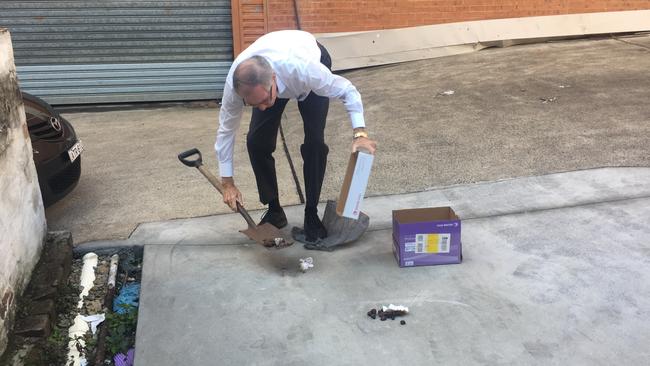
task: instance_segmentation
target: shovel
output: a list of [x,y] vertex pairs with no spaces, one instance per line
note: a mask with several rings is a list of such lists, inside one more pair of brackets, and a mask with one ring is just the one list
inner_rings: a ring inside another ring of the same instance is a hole
[[[237,210],[244,218],[248,224],[248,228],[240,231],[254,241],[267,248],[284,248],[293,244],[293,240],[286,238],[281,231],[270,223],[265,223],[257,226],[244,207],[237,201]],[[178,155],[179,160],[185,165],[189,167],[196,167],[223,196],[223,188],[219,180],[202,165],[202,157],[201,153],[198,149],[194,148],[193,149],[183,152]],[[195,155],[198,155],[196,159],[190,161],[188,158]]]
[[357,220],[340,216],[336,212],[336,201],[328,200],[325,209],[322,222],[327,231],[328,237],[314,241],[307,241],[304,229],[297,227],[292,228],[292,237],[297,241],[302,242],[305,249],[328,251],[333,251],[336,247],[356,241],[365,233],[369,226],[369,217],[361,211]]

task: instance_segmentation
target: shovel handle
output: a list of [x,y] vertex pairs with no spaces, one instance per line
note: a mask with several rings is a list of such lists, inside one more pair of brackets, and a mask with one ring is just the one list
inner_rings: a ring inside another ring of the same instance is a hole
[[250,228],[254,228],[257,227],[257,226],[253,220],[243,206],[238,202],[236,202],[237,207],[237,211],[240,213],[247,223]]
[[[223,196],[223,186],[216,177],[201,165],[198,165],[197,168],[208,180]],[[241,214],[246,221],[249,227],[255,228],[256,224],[255,223],[250,216],[243,206],[238,202],[236,202],[237,207],[237,211]]]
[[[217,190],[223,197],[223,187],[220,181],[211,173],[207,169],[203,167],[202,161],[202,157],[201,153],[198,149],[194,148],[181,153],[178,156],[179,160],[185,165],[189,167],[196,167]],[[243,206],[238,202],[236,202],[237,207],[237,211],[243,216],[247,223],[249,227],[254,228],[257,226]],[[199,155],[195,160],[189,160],[188,158],[194,155]]]

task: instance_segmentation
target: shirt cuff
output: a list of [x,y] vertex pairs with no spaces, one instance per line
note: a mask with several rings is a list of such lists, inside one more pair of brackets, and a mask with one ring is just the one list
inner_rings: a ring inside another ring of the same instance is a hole
[[351,121],[353,130],[355,128],[360,128],[365,127],[365,123],[364,118],[362,113],[354,112],[353,112],[349,114]]
[[233,169],[232,162],[220,162],[219,164],[220,176],[223,177],[232,177],[233,175]]

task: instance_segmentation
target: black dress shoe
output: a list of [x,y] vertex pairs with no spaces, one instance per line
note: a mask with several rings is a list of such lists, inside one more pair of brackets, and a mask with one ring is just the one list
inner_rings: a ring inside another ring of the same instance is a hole
[[264,224],[265,223],[269,223],[274,226],[280,229],[284,227],[288,224],[286,216],[283,210],[281,207],[279,211],[275,211],[267,210],[265,214],[264,213],[258,225]]
[[316,242],[319,238],[322,239],[327,237],[327,232],[325,228],[317,214],[305,214],[304,225],[305,238],[307,241]]

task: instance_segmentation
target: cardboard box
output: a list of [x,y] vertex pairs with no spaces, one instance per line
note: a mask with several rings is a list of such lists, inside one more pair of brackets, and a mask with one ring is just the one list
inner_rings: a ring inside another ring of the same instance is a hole
[[374,155],[364,152],[358,151],[351,154],[343,184],[337,205],[336,213],[342,216],[354,219],[358,219],[361,207],[374,159]]
[[450,207],[440,207],[436,208],[427,208],[396,210],[392,211],[393,223],[393,251],[400,267],[420,266],[446,264],[454,264],[462,262],[461,227],[461,220]]

